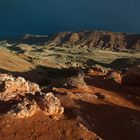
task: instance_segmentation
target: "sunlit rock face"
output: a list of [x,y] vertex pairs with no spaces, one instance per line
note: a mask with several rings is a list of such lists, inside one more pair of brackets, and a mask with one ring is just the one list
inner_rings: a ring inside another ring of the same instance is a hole
[[54,95],[51,91],[50,93],[44,94],[41,96],[38,102],[38,103],[40,107],[45,113],[46,115],[51,116],[58,116],[63,114],[64,110],[64,109],[61,105],[61,104],[60,100],[56,97]]
[[42,93],[39,86],[35,83],[30,83],[32,82],[27,81],[23,78],[22,77],[18,77],[16,78],[11,75],[5,74],[0,74],[0,101],[4,102],[3,103],[3,104],[12,103],[7,111],[7,115],[18,118],[27,118],[32,116],[39,111],[43,111],[47,116],[51,116],[55,119],[61,118],[60,117],[64,113],[64,109],[61,104],[60,100],[56,97],[55,97],[53,93]]
[[33,116],[39,109],[35,101],[30,101],[29,99],[25,98],[23,100],[16,104],[11,107],[7,113],[9,115],[13,117],[20,118],[27,118]]
[[79,32],[61,32],[57,34],[52,37],[51,37],[49,41],[52,43],[54,43],[57,45],[64,45],[66,46],[71,45],[77,47],[97,48],[111,50],[123,50],[127,49],[134,50],[140,50],[140,35],[138,34],[129,34],[113,32],[97,31],[83,31]]
[[6,101],[14,98],[20,95],[25,96],[25,94],[30,93],[35,94],[33,93],[40,92],[39,84],[38,86],[36,83],[32,83],[28,81],[27,81],[23,78],[22,77],[18,77],[16,78],[11,75],[5,74],[0,74],[0,100],[2,100]]

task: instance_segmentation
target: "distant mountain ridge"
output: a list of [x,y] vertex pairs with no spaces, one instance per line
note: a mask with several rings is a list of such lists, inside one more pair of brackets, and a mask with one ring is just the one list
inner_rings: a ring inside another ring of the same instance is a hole
[[1,40],[5,39],[3,40],[17,41],[21,43],[34,44],[52,44],[52,43],[56,45],[57,46],[74,46],[91,48],[95,48],[111,50],[127,50],[125,49],[140,51],[140,34],[130,34],[114,32],[96,31],[82,31],[80,32],[61,32],[51,36],[43,35],[37,35],[27,34],[23,36],[21,36],[15,39],[16,38],[1,38]]
[[136,50],[140,50],[140,34],[128,34],[122,33],[110,32],[96,31],[92,32],[86,31],[82,31],[84,32],[61,32],[57,34],[56,35],[49,38],[49,42],[51,43],[55,43],[57,45],[77,45],[82,47],[86,46],[90,48],[93,47],[93,48],[108,49],[127,49]]

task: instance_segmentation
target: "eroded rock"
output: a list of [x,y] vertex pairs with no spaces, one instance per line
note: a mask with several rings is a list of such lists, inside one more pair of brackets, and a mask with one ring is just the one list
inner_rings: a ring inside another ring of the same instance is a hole
[[29,93],[35,94],[37,92],[41,92],[39,85],[35,83],[29,82],[28,83],[29,89]]
[[29,99],[26,97],[25,97],[20,101],[12,106],[11,107],[8,111],[7,114],[17,118],[27,118],[32,116],[40,110],[42,110],[47,116],[51,116],[55,119],[59,119],[62,115],[64,113],[64,109],[61,104],[60,100],[56,97],[55,97],[53,93],[49,93],[45,94],[46,93],[41,93],[37,95],[38,96],[34,95],[31,97],[34,99]]
[[112,79],[118,83],[121,83],[122,75],[121,77],[121,72],[117,71],[109,70],[105,76],[105,79]]
[[122,84],[125,85],[140,86],[140,66],[135,67],[131,68],[123,75],[122,80]]
[[60,100],[56,97],[54,95],[51,91],[50,93],[44,94],[42,95],[38,101],[38,104],[40,108],[44,111],[46,115],[51,116],[55,116],[53,117],[58,116],[59,116],[63,114],[64,110],[64,109],[61,104]]
[[29,99],[25,98],[23,100],[16,104],[12,106],[8,112],[6,113],[9,115],[14,116],[12,117],[23,118],[27,118],[33,116],[39,109],[35,101],[30,101]]
[[0,99],[5,106],[7,103],[8,102],[12,102],[12,104],[9,108],[8,106],[8,110],[6,111],[8,115],[18,118],[25,118],[33,116],[37,111],[42,110],[46,115],[51,116],[55,119],[57,119],[63,114],[64,110],[64,109],[61,105],[61,104],[60,100],[56,97],[55,97],[53,93],[42,93],[39,86],[35,83],[30,83],[32,82],[27,81],[23,78],[22,77],[18,77],[16,78],[10,75],[6,74],[0,74]]
[[12,99],[16,97],[17,96],[21,95],[23,96],[28,93],[32,93],[33,94],[37,92],[41,92],[40,91],[39,85],[35,84],[36,83],[32,83],[28,81],[27,81],[23,78],[22,77],[18,77],[16,78],[10,75],[6,74],[0,74],[0,100],[7,101]]
[[101,66],[96,64],[93,68],[93,70],[98,71],[96,72],[106,73],[106,69],[105,68]]
[[87,87],[86,83],[84,79],[85,78],[85,74],[82,72],[80,72],[77,74],[67,78],[64,83],[64,86],[70,88],[74,88],[72,87],[76,88],[74,87],[78,88],[82,88],[86,89]]
[[0,74],[0,83],[4,81],[9,80],[14,81],[14,77],[12,75],[4,74]]

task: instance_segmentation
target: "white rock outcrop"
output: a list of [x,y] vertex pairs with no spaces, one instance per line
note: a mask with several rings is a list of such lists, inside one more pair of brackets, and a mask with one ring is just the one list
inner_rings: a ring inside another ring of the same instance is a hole
[[40,92],[40,90],[39,85],[35,84],[36,83],[32,83],[28,81],[27,81],[23,78],[22,77],[18,77],[16,78],[10,75],[6,74],[0,74],[0,100],[7,101],[13,99],[13,98],[18,96],[20,95],[24,96],[25,94],[30,93],[35,94],[36,92]]
[[39,100],[38,103],[40,107],[44,111],[46,115],[51,116],[58,116],[63,114],[64,113],[64,109],[61,104],[60,100],[56,97],[54,95],[52,92],[48,92],[50,93],[44,94],[42,95]]
[[8,112],[6,113],[9,115],[14,116],[12,117],[23,118],[27,118],[33,116],[39,109],[35,101],[31,101],[26,98],[25,97],[22,101],[12,106]]
[[33,116],[34,114],[40,110],[42,110],[46,115],[51,116],[55,119],[57,119],[64,113],[64,109],[61,104],[60,100],[56,97],[55,97],[53,93],[42,93],[38,84],[27,81],[23,78],[22,77],[18,77],[16,78],[10,75],[6,74],[0,74],[0,100],[4,103],[6,104],[7,101],[13,102],[13,105],[7,110],[7,114],[18,118],[25,118]]

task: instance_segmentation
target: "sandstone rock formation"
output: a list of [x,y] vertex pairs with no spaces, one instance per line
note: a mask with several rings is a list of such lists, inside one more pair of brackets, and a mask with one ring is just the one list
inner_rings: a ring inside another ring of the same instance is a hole
[[69,41],[71,45],[72,44],[78,42],[80,40],[78,34],[77,33],[73,33],[70,37],[68,41],[68,43]]
[[27,118],[33,116],[39,109],[35,101],[31,101],[26,98],[23,99],[23,100],[16,104],[12,106],[8,112],[6,113],[9,115],[14,116],[12,117],[23,118]]
[[35,84],[36,83],[32,83],[28,81],[27,81],[23,78],[22,77],[18,77],[16,78],[11,75],[5,74],[0,74],[0,100],[2,100],[6,101],[12,99],[17,96],[22,95],[24,96],[26,93],[31,93],[33,94],[37,92],[41,92],[40,91],[39,85]]
[[97,64],[92,68],[92,69],[98,72],[105,73],[103,74],[107,73],[107,69]]
[[65,86],[69,88],[75,87],[82,88],[87,88],[86,83],[84,80],[84,78],[85,76],[83,72],[79,72],[79,73],[74,75],[67,78],[66,79],[64,83],[64,87]]
[[122,84],[126,85],[139,86],[140,86],[140,66],[138,66],[136,67],[131,68],[123,75],[122,80]]
[[13,105],[11,105],[7,112],[8,115],[19,118],[25,118],[33,116],[39,109],[43,110],[44,113],[49,116],[53,116],[56,119],[63,114],[64,110],[64,109],[61,105],[61,104],[60,100],[56,97],[55,97],[53,93],[42,93],[40,89],[39,85],[30,82],[21,77],[18,77],[16,78],[11,75],[5,74],[0,74],[0,101],[1,101],[6,104],[6,102],[13,102]]
[[49,92],[51,93],[43,94],[38,101],[38,104],[40,108],[44,111],[46,115],[51,116],[58,116],[63,114],[64,110],[64,109],[61,105],[61,104],[60,100],[56,97],[55,97],[53,93]]
[[140,50],[140,35],[138,34],[132,34],[118,33],[112,32],[96,31],[92,32],[86,31],[82,31],[84,32],[62,32],[57,34],[49,39],[49,42],[54,43],[57,45],[72,45],[84,47],[84,46],[98,48],[103,49],[118,50],[129,49],[136,50]]
[[121,83],[122,78],[121,73],[116,71],[110,70],[109,70],[105,76],[105,79],[112,79],[118,83]]

